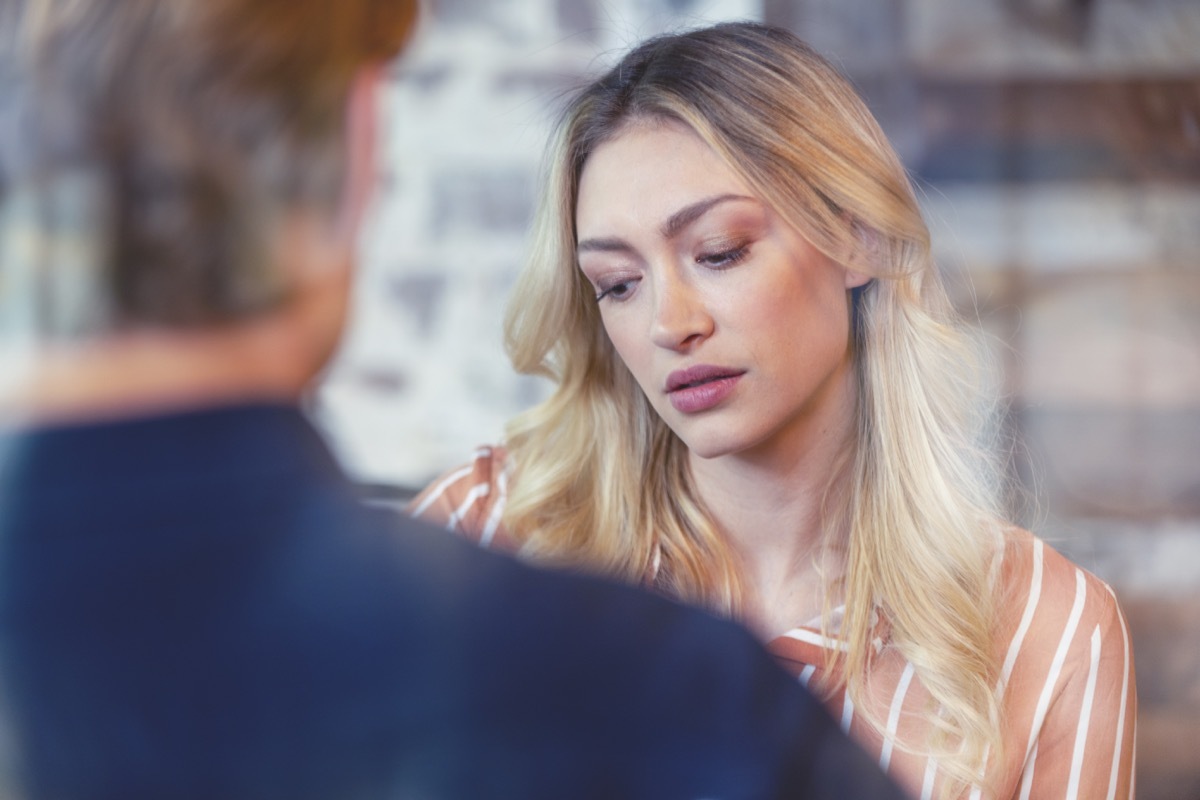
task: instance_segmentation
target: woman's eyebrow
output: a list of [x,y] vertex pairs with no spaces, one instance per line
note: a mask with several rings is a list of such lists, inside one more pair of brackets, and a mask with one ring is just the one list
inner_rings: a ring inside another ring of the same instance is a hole
[[673,238],[681,231],[716,205],[731,201],[754,201],[753,197],[728,193],[707,198],[688,205],[673,214],[665,223],[660,230],[663,237],[667,239]]
[[[694,202],[675,212],[660,228],[660,234],[666,239],[673,238],[689,225],[698,219],[714,207],[725,202],[738,201],[756,201],[753,197],[728,193],[710,197]],[[577,253],[590,252],[632,252],[633,248],[628,242],[616,237],[591,238],[580,241],[577,246]]]
[[632,252],[632,247],[622,239],[612,237],[608,238],[595,238],[584,240],[578,243],[577,248],[577,253],[590,252]]

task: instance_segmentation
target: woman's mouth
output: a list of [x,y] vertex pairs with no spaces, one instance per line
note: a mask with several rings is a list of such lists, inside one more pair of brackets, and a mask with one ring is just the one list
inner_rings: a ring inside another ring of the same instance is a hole
[[679,412],[687,414],[702,412],[718,405],[733,392],[741,377],[745,374],[745,370],[707,365],[697,365],[684,370],[674,371],[668,376],[665,389],[672,406]]

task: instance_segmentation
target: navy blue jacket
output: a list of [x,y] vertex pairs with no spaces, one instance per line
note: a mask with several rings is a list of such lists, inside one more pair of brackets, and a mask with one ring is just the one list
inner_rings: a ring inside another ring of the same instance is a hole
[[574,799],[899,798],[872,762],[846,740],[813,698],[786,676],[741,628],[628,587],[528,567],[362,504],[321,440],[296,408],[259,404],[103,423],[12,431],[0,436],[0,688],[18,776],[31,798],[245,798]]

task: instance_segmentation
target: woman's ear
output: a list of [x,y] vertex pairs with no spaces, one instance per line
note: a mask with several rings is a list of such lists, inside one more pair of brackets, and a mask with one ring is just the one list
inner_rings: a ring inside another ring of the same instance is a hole
[[[850,224],[854,233],[852,250],[843,264],[865,264],[878,263],[874,257],[878,249],[878,234],[874,231],[856,220],[851,220]],[[873,278],[870,274],[852,269],[847,266],[844,270],[845,274],[845,288],[849,290],[863,286]]]
[[853,289],[864,285],[871,280],[871,276],[863,273],[847,269],[845,271],[845,285],[846,289]]
[[871,280],[871,276],[853,270],[845,269],[845,286],[847,290],[853,289],[864,285]]

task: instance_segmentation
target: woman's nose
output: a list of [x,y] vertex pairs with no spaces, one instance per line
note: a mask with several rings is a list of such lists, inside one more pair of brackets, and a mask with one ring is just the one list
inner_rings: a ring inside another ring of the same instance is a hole
[[656,346],[674,350],[689,349],[705,339],[713,332],[713,321],[704,299],[696,289],[678,276],[669,275],[658,282],[654,304],[654,318],[652,322],[651,339]]

